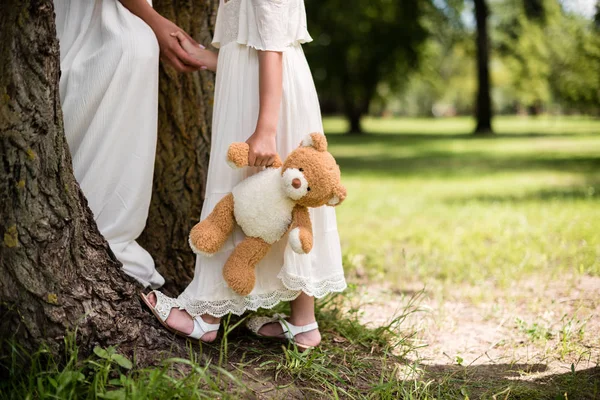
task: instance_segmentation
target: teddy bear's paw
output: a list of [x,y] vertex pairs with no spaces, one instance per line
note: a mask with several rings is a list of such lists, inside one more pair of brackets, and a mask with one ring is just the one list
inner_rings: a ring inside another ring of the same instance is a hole
[[235,162],[230,160],[231,159],[227,159],[226,161],[228,166],[233,169],[235,170],[243,168],[242,166],[238,166]]
[[293,251],[299,254],[306,254],[306,252],[304,251],[300,237],[300,230],[299,228],[295,228],[290,231],[288,241]]
[[196,247],[193,242],[191,236],[188,241],[189,241],[189,245],[193,252],[196,254],[202,255],[206,257],[211,257],[216,253],[209,253],[201,250]]

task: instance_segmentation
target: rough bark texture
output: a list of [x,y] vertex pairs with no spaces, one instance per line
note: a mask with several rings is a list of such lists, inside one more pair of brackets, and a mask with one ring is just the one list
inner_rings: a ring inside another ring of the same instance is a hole
[[[214,74],[206,71],[188,74],[178,73],[161,62],[159,104],[158,148],[155,166],[153,194],[147,226],[139,241],[153,255],[158,269],[167,280],[166,288],[178,294],[193,278],[195,257],[188,244],[189,231],[199,220],[204,193],[209,154],[214,82]],[[218,0],[192,0],[188,1],[154,0],[154,7],[161,14],[175,23],[200,43],[208,46],[213,36]]]
[[489,39],[487,23],[488,21],[488,8],[486,0],[474,0],[475,6],[475,14],[477,26],[477,59],[478,81],[478,91],[476,105],[476,113],[477,123],[475,131],[476,134],[492,134],[492,129],[491,123],[492,117],[492,109],[490,93],[489,52]]
[[0,338],[14,340],[27,351],[36,350],[43,341],[58,355],[66,332],[76,329],[81,353],[87,352],[95,345],[119,345],[122,352],[130,354],[135,347],[137,359],[143,363],[149,362],[155,353],[146,350],[172,348],[171,339],[141,307],[137,295],[138,288],[121,272],[120,266],[96,226],[86,201],[72,173],[71,160],[64,135],[58,88],[59,72],[59,46],[56,36],[52,0],[2,0],[0,7],[0,161]]

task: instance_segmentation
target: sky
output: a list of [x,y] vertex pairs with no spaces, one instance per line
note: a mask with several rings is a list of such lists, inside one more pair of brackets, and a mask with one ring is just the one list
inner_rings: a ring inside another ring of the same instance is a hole
[[593,18],[595,11],[595,6],[596,0],[562,0],[563,5],[564,3],[565,8],[573,11],[583,15],[589,18]]

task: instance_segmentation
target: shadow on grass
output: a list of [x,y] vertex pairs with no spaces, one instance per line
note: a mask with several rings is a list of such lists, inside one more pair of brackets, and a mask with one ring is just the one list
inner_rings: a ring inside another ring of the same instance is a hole
[[[567,152],[555,153],[553,148],[551,153],[540,153],[535,147],[535,137],[561,137],[557,135],[501,135],[490,138],[489,151],[474,147],[469,151],[470,142],[481,139],[466,135],[369,134],[360,136],[331,135],[328,139],[335,154],[335,146],[373,146],[373,155],[358,154],[354,156],[343,153],[336,155],[336,159],[343,172],[350,174],[376,174],[382,176],[394,176],[401,177],[424,176],[457,177],[496,173],[545,170],[586,174],[597,174],[600,169],[600,156],[575,154]],[[520,139],[530,139],[528,144],[530,151],[494,153],[494,142],[501,138]],[[458,152],[450,146],[457,143],[462,146]],[[560,135],[565,137],[574,135]]]
[[569,186],[553,189],[546,189],[537,191],[533,191],[518,195],[514,194],[500,195],[486,195],[462,197],[453,197],[447,198],[443,201],[448,204],[462,204],[474,202],[483,203],[511,203],[544,202],[556,200],[563,201],[587,200],[600,198],[600,180],[590,180],[579,186]]
[[455,392],[475,398],[520,399],[596,399],[600,398],[600,367],[596,366],[588,369],[548,375],[532,379],[528,375],[547,371],[548,367],[544,364],[492,364],[490,365],[460,366],[454,365],[434,365],[425,367],[425,380],[433,380],[441,385],[448,393]]

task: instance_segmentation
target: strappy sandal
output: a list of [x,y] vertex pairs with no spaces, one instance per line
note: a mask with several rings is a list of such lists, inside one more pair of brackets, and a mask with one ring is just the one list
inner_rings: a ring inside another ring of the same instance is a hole
[[[140,293],[142,300],[159,321],[164,328],[178,336],[195,340],[202,341],[201,338],[206,334],[210,332],[216,331],[220,328],[220,323],[214,324],[210,324],[206,322],[200,317],[193,318],[194,326],[193,331],[189,334],[177,330],[169,326],[166,321],[172,309],[175,308],[182,309],[177,299],[171,298],[156,290],[154,290],[147,295]],[[155,306],[152,306],[147,296],[154,293],[156,300]]]
[[[258,337],[273,340],[293,343],[300,351],[305,351],[313,348],[316,346],[310,346],[299,343],[295,341],[295,336],[301,333],[304,333],[318,329],[318,323],[314,322],[303,326],[297,326],[292,324],[286,320],[287,316],[284,314],[275,314],[271,317],[265,316],[256,316],[249,319],[246,324],[247,328]],[[260,334],[259,331],[265,324],[277,322],[281,325],[283,331],[281,336],[268,336]]]

